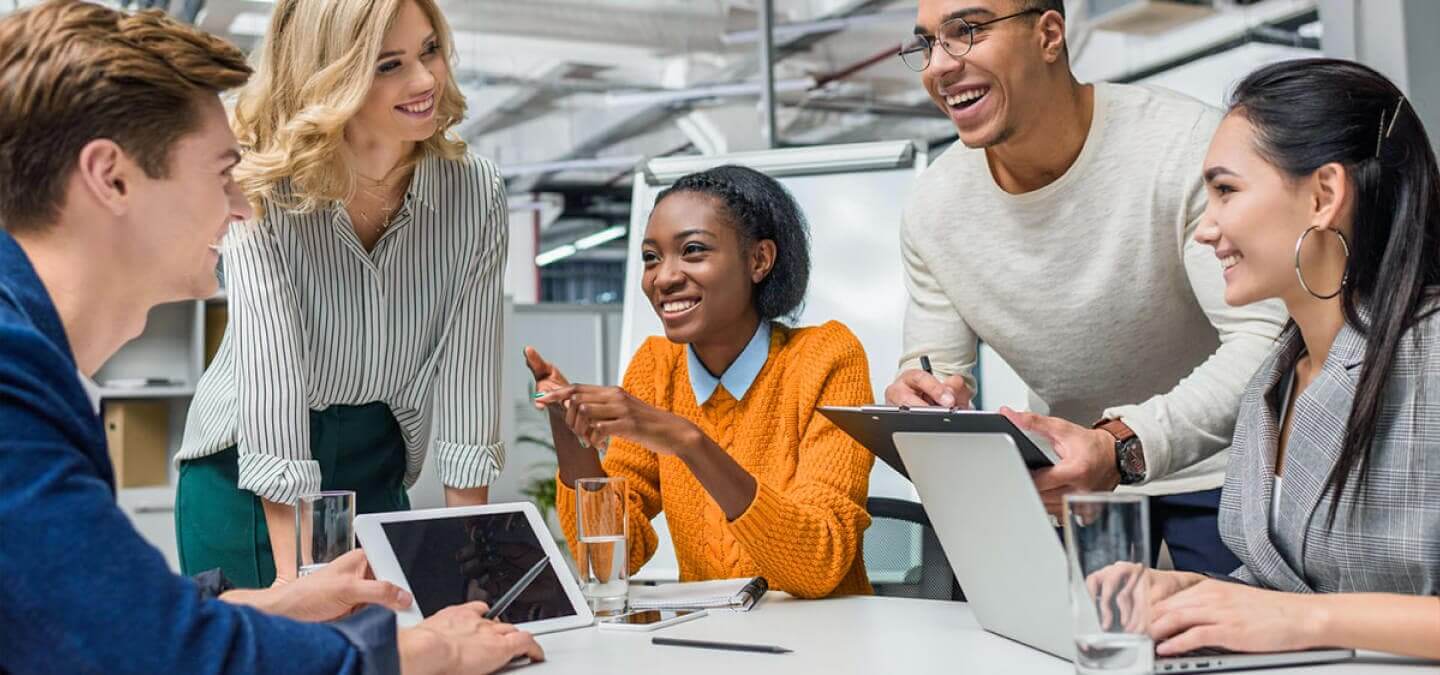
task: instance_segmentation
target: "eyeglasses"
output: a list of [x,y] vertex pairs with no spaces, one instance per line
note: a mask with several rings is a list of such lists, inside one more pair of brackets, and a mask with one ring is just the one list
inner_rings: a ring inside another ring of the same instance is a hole
[[898,54],[907,67],[916,72],[923,72],[929,65],[934,44],[938,42],[947,54],[956,59],[964,57],[972,48],[975,30],[1009,19],[1030,14],[1044,13],[1042,9],[1033,8],[979,23],[971,23],[959,17],[948,20],[941,24],[936,36],[915,35],[912,39],[901,44]]

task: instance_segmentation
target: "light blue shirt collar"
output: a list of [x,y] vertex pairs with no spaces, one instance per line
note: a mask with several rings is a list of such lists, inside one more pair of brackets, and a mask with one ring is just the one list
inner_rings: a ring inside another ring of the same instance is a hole
[[761,321],[756,332],[742,352],[723,374],[717,378],[708,371],[697,356],[692,346],[687,346],[687,353],[689,378],[697,403],[703,405],[710,400],[719,386],[723,385],[728,392],[738,400],[742,400],[767,361],[772,329],[769,321]]

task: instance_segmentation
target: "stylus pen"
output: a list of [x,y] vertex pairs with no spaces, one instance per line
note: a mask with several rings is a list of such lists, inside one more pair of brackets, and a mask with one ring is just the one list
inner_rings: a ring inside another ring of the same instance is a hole
[[485,613],[484,618],[489,619],[497,619],[514,601],[541,573],[548,564],[548,555],[545,555],[531,568],[525,574],[517,583],[513,586]]
[[767,653],[779,654],[792,653],[792,650],[777,646],[756,644],[719,642],[659,637],[652,637],[652,644],[667,646],[675,646],[722,650]]
[[921,369],[926,373],[933,375],[931,363],[928,355],[922,355],[919,357]]

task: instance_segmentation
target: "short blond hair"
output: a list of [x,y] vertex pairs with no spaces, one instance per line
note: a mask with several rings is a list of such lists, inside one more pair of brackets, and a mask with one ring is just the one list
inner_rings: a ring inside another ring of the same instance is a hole
[[[356,174],[342,154],[344,126],[358,112],[372,84],[384,37],[394,22],[404,0],[279,0],[274,9],[254,80],[241,91],[234,113],[234,130],[246,152],[235,173],[242,188],[257,206],[267,201],[295,211],[310,212],[329,203],[349,199],[357,185]],[[448,133],[465,115],[465,102],[451,73],[437,104],[438,125],[435,134],[421,144],[421,150],[455,160],[465,154],[466,144]],[[445,59],[455,62],[451,29],[434,0],[414,0],[431,21]],[[290,187],[282,193],[278,188],[288,179]]]
[[51,0],[0,19],[0,223],[13,232],[37,227],[57,218],[63,205],[67,180],[84,145],[101,138],[113,140],[153,179],[168,176],[170,150],[179,139],[200,126],[196,95],[221,92],[244,84],[251,72],[242,53],[229,43],[154,11],[129,14],[78,0]]

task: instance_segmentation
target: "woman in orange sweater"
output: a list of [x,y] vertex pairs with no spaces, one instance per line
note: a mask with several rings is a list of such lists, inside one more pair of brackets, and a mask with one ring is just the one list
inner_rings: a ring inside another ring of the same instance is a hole
[[[839,322],[795,329],[775,320],[798,314],[809,276],[808,234],[803,216],[792,197],[772,178],[743,167],[725,166],[684,177],[659,195],[645,232],[643,290],[663,322],[666,338],[649,337],[633,357],[620,388],[571,384],[531,347],[525,354],[542,396],[535,404],[548,408],[559,461],[557,509],[568,540],[575,545],[575,480],[588,477],[623,476],[629,485],[629,569],[633,573],[654,554],[658,538],[650,522],[660,511],[666,514],[683,581],[764,576],[773,587],[801,597],[870,593],[861,550],[862,535],[870,521],[865,506],[872,455],[815,411],[821,405],[863,405],[874,401],[864,352],[856,337]],[[602,460],[594,449],[609,444]]]

